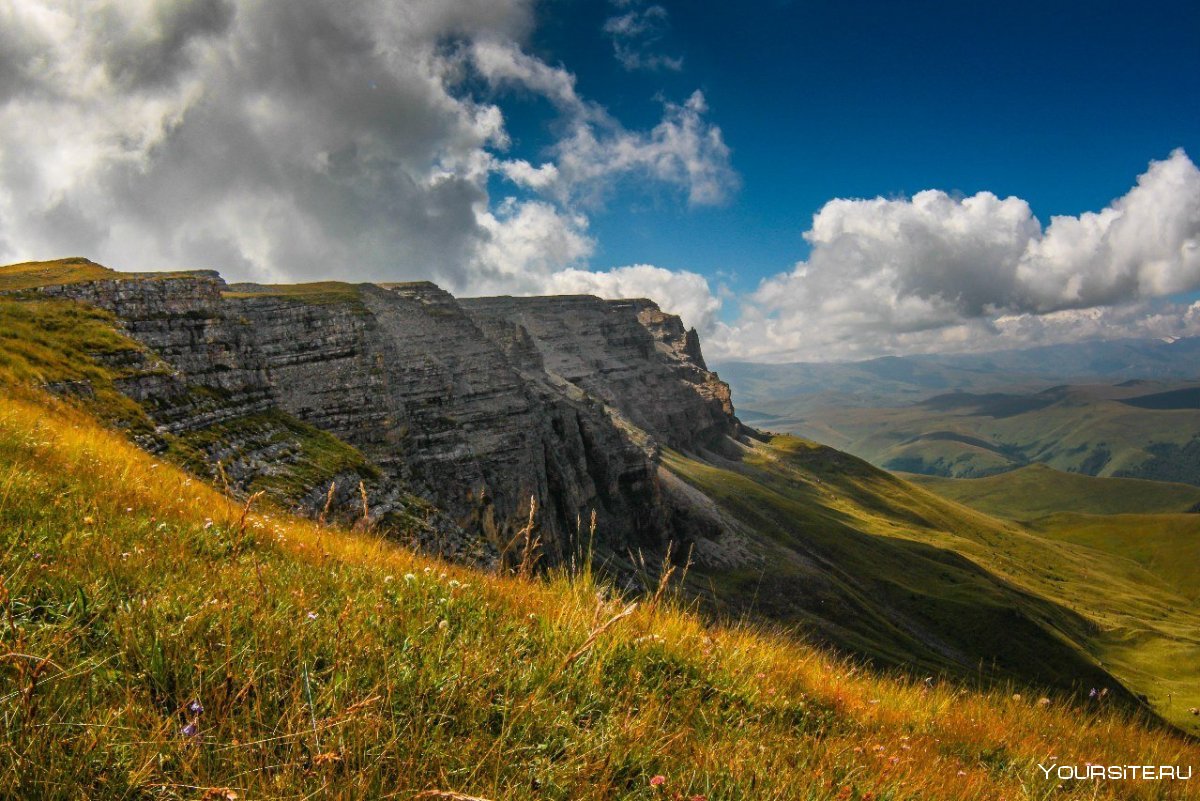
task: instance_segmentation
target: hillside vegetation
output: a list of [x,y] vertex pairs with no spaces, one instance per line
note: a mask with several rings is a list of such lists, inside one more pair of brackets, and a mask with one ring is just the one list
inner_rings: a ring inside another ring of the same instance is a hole
[[[784,618],[789,613],[826,640],[886,662],[919,666],[924,670],[1027,677],[1084,695],[1109,673],[1149,702],[1160,714],[1185,729],[1200,732],[1190,709],[1200,705],[1200,613],[1192,592],[1183,592],[1171,579],[1117,551],[1103,552],[1042,529],[1007,523],[943,499],[838,451],[793,437],[778,436],[721,467],[672,453],[665,464],[711,496],[758,541],[769,556],[753,569],[719,578],[752,586],[757,603]],[[1177,571],[1194,573],[1196,562],[1182,555]]]
[[[1186,484],[1121,478],[1103,478],[1061,471],[1042,465],[1031,465],[1003,474],[975,479],[958,479],[908,474],[904,478],[932,490],[938,494],[992,515],[1018,520],[1031,520],[1055,513],[1068,512],[1097,515],[1185,513],[1200,507],[1200,488]],[[1193,520],[1200,527],[1200,516]]]
[[1017,696],[1009,689],[979,692],[913,678],[881,676],[779,635],[707,625],[664,596],[633,608],[585,571],[541,580],[484,574],[428,560],[366,533],[349,533],[229,500],[166,462],[155,460],[80,412],[31,392],[7,388],[0,406],[0,617],[5,658],[0,666],[0,787],[19,798],[415,797],[426,790],[451,790],[489,798],[1029,798],[1184,797],[1171,783],[1069,783],[1060,789],[1039,779],[1038,761],[1195,764],[1200,749],[1175,735],[1130,719],[1115,708]]
[[67,284],[98,280],[155,280],[189,274],[185,272],[126,273],[111,270],[87,259],[75,257],[49,261],[29,262],[0,266],[0,292],[10,292],[31,289],[51,284]]
[[1078,544],[1131,560],[1167,583],[1179,594],[1195,603],[1200,600],[1200,489],[1187,485],[1131,479],[1100,478],[1062,472],[1038,465],[981,479],[952,479],[924,476],[905,477],[946,497],[994,515],[1023,521],[1042,536]]
[[813,399],[759,404],[768,417],[748,419],[772,430],[790,432],[826,442],[889,470],[961,478],[988,476],[1038,462],[1059,470],[1100,476],[1142,478],[1200,485],[1200,410],[1189,404],[1193,394],[1187,387],[1161,391],[1163,385],[1126,381],[1120,385],[1061,386],[1036,392],[950,393],[907,404],[864,406]]

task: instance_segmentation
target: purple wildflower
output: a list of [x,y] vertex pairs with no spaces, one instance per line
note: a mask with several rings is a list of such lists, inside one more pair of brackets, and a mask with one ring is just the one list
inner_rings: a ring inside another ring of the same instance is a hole
[[195,722],[190,722],[181,729],[181,734],[186,737],[193,737],[198,733],[198,728]]
[[197,715],[204,713],[204,708],[198,700],[192,700],[187,707],[188,711]]

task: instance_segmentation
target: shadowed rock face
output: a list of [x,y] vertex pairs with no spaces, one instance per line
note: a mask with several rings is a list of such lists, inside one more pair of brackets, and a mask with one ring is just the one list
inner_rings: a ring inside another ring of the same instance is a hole
[[[502,551],[527,517],[531,498],[537,499],[545,555],[552,563],[568,557],[594,509],[602,536],[600,553],[623,554],[635,548],[660,549],[671,535],[671,515],[657,467],[660,443],[680,450],[699,449],[740,431],[726,385],[705,369],[697,336],[648,300],[608,301],[586,296],[457,300],[431,283],[306,287],[227,286],[216,273],[203,272],[152,279],[127,277],[43,287],[41,292],[94,304],[113,312],[122,328],[172,369],[129,379],[120,388],[148,409],[163,433],[187,434],[278,410],[355,446],[378,468],[380,477],[371,486],[373,514],[388,514],[405,491],[417,493],[447,512],[462,528],[445,536],[486,538],[493,558]],[[208,460],[232,459],[234,479],[247,486],[256,471],[270,470],[279,449],[215,440],[208,446]],[[315,511],[324,500],[323,487],[314,487],[293,500]],[[448,556],[480,551],[463,543],[431,543]],[[255,429],[258,440],[276,442],[266,422]],[[338,501],[353,502],[349,485],[338,493]]]

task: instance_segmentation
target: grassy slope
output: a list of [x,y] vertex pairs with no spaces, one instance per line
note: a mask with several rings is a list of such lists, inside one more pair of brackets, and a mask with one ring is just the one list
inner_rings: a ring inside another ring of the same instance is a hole
[[1200,600],[1200,514],[1185,512],[1200,503],[1200,489],[1187,485],[1131,479],[1100,478],[1060,472],[1037,464],[1001,475],[978,479],[950,479],[926,476],[905,476],[910,480],[948,498],[991,514],[1022,521],[1044,536],[1089,547],[1132,560],[1169,584],[1180,595],[1195,603]]
[[[711,628],[669,604],[644,607],[590,639],[589,634],[623,607],[586,575],[538,582],[479,574],[421,558],[377,538],[324,528],[269,510],[252,510],[242,526],[240,507],[170,465],[152,458],[74,409],[32,393],[0,390],[0,625],[0,717],[0,786],[21,798],[216,798],[210,788],[231,788],[244,797],[407,798],[426,788],[453,789],[493,798],[658,798],[701,794],[710,799],[874,798],[1156,798],[1179,789],[1153,783],[1080,784],[1058,791],[1038,779],[1037,761],[1194,764],[1200,760],[1198,746],[1122,718],[1112,709],[1010,698],[1011,691],[978,693],[873,674],[786,639],[742,629]],[[648,783],[656,773],[666,776],[665,794]]]
[[1200,514],[1117,514],[1105,515],[1061,513],[1045,516],[1030,525],[1047,537],[1083,545],[1132,560],[1170,585],[1182,596],[1191,600],[1194,607],[1200,604]]
[[[908,474],[904,477],[941,495],[989,514],[1016,520],[1031,520],[1058,512],[1068,512],[1099,515],[1126,514],[1165,514],[1185,512],[1200,503],[1200,488],[1191,485],[1122,478],[1103,478],[1059,471],[1044,465],[1032,465],[1000,475],[974,479],[956,479]],[[1200,528],[1200,516],[1194,520]]]
[[[277,409],[241,417],[179,436],[159,432],[144,409],[117,390],[121,380],[156,371],[166,373],[170,367],[115,330],[112,316],[102,310],[65,300],[0,296],[0,382],[56,386],[62,394],[73,395],[82,407],[103,420],[131,434],[153,436],[181,463],[204,476],[213,471],[206,451],[232,437],[259,447],[283,445],[288,457],[277,455],[275,469],[257,476],[247,490],[261,490],[282,503],[293,502],[316,487],[326,486],[333,476],[354,473],[367,480],[377,472],[363,454],[346,443]],[[194,403],[221,404],[219,391],[195,389]]]
[[1200,731],[1187,709],[1200,703],[1200,610],[1166,581],[1133,562],[1003,522],[945,500],[839,452],[792,437],[781,436],[753,448],[742,460],[719,468],[672,453],[667,459],[668,467],[710,495],[774,552],[766,564],[747,571],[744,581],[757,583],[759,604],[776,614],[788,612],[832,641],[891,662],[963,672],[963,655],[984,659],[983,671],[994,663],[1002,671],[1087,690],[1100,664],[1177,725]]

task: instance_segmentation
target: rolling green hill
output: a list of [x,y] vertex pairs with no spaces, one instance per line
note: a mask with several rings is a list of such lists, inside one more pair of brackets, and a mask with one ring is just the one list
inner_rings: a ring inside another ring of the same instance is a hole
[[[1055,513],[1070,512],[1096,515],[1185,513],[1200,507],[1200,488],[1191,485],[1135,479],[1103,478],[1059,471],[1038,463],[998,475],[975,479],[950,479],[936,476],[908,475],[903,477],[940,495],[992,515],[1017,520],[1031,520]],[[1193,520],[1200,527],[1199,516]]]
[[1050,515],[1030,525],[1045,536],[1086,546],[1132,560],[1170,585],[1183,597],[1190,599],[1194,605],[1200,603],[1200,517],[1196,514],[1130,514],[1098,515],[1063,513]]
[[935,396],[910,405],[872,407],[783,401],[759,404],[771,417],[758,422],[771,430],[790,432],[824,441],[890,470],[962,478],[991,475],[1039,462],[1060,470],[1091,475],[1143,478],[1200,485],[1200,409],[1188,407],[1190,388],[1163,389],[1165,385],[1126,381],[1121,385],[1062,386],[1031,393],[954,393]]
[[[1003,522],[937,496],[832,449],[783,435],[719,466],[673,454],[665,464],[711,497],[769,550],[769,558],[739,579],[755,588],[757,601],[777,614],[786,609],[832,641],[882,659],[940,669],[971,660],[1010,671],[1019,668],[1063,687],[1098,670],[1109,671],[1178,725],[1200,730],[1186,710],[1200,703],[1200,607],[1176,583],[1119,552],[1106,553],[1038,528]],[[721,580],[738,581],[737,573]]]
[[1025,521],[1028,527],[1046,537],[1091,548],[1135,562],[1170,585],[1180,595],[1196,603],[1200,598],[1200,489],[1187,485],[1131,479],[1101,478],[1065,473],[1038,464],[1000,475],[977,479],[951,479],[915,475],[906,478],[943,496],[996,516]]

